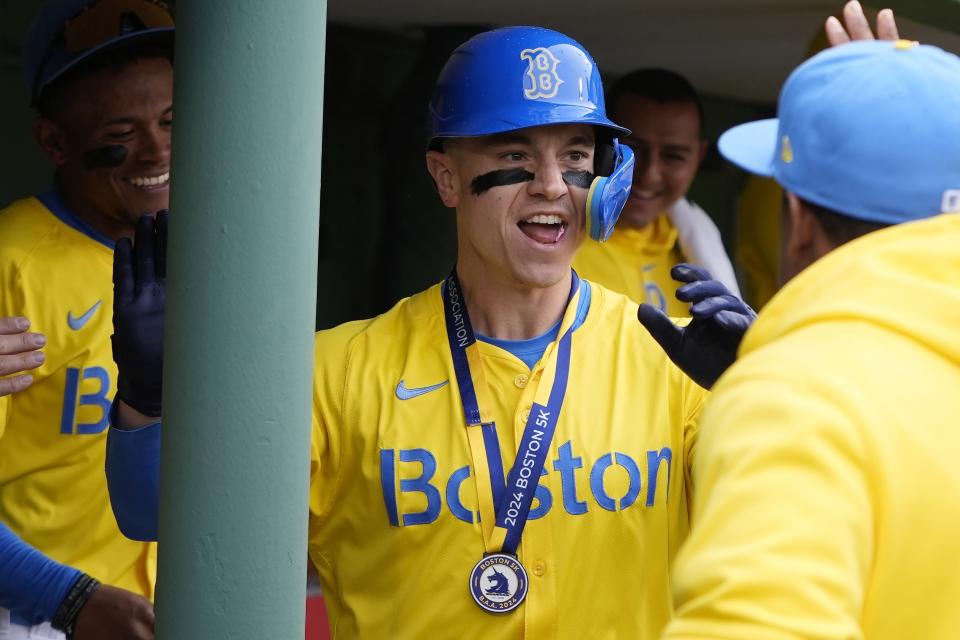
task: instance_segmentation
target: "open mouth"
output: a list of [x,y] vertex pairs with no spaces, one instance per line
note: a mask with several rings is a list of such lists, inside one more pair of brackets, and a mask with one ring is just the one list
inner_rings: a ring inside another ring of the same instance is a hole
[[168,171],[161,174],[153,176],[135,176],[124,179],[127,183],[139,189],[147,191],[162,189],[168,185],[170,175]]
[[525,235],[537,243],[545,245],[555,245],[564,237],[567,227],[567,225],[559,215],[547,214],[538,214],[527,218],[519,222],[518,226]]

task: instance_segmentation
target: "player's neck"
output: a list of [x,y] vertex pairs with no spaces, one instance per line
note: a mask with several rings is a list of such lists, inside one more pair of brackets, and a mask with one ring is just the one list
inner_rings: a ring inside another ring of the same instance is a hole
[[93,205],[89,201],[77,187],[61,177],[57,175],[56,187],[60,195],[70,212],[104,235],[114,240],[127,236],[132,236],[132,228],[106,216]]
[[537,337],[547,332],[562,318],[568,303],[571,282],[569,276],[548,287],[532,287],[513,282],[504,282],[490,274],[458,266],[458,274],[472,325],[475,333],[503,340],[524,340]]

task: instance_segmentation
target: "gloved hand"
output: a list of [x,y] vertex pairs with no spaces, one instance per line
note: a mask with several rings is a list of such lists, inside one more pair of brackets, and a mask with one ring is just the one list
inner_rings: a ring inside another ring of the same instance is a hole
[[121,238],[116,244],[114,256],[114,333],[111,337],[114,359],[118,367],[118,398],[146,416],[158,417],[161,413],[166,256],[168,213],[165,209],[158,213],[155,221],[150,215],[143,215],[137,224],[133,246],[128,238]]
[[682,262],[671,269],[672,279],[687,283],[677,290],[676,297],[680,300],[691,304],[692,321],[685,327],[676,326],[660,309],[648,304],[641,304],[638,311],[638,319],[661,346],[673,362],[692,379],[706,389],[710,389],[722,373],[735,361],[737,350],[744,334],[756,317],[756,313],[705,270]]

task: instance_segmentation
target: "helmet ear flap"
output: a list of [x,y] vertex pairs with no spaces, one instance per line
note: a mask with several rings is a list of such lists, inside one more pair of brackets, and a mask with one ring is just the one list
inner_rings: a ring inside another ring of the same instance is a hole
[[596,127],[595,132],[596,139],[595,143],[594,164],[594,173],[598,176],[609,176],[614,170],[617,158],[616,157],[614,138],[612,133],[604,128]]
[[606,175],[600,173],[606,158],[599,157],[607,151],[601,151],[601,146],[598,141],[595,162],[597,173],[588,192],[586,210],[587,231],[591,238],[600,242],[606,241],[612,233],[620,213],[628,198],[631,186],[634,163],[634,154],[630,147],[620,144],[615,138],[611,138],[610,152],[612,168]]

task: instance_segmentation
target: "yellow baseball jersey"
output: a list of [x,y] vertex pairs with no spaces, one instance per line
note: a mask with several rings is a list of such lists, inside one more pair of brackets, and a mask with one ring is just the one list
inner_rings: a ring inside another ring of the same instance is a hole
[[872,233],[838,249],[800,274],[770,301],[744,339],[739,360],[719,381],[705,412],[693,467],[695,486],[692,534],[678,557],[674,579],[678,615],[664,636],[671,639],[732,638],[796,639],[947,640],[960,636],[960,576],[955,563],[960,535],[960,331],[960,214],[946,214]]
[[688,305],[676,299],[675,294],[678,287],[683,285],[671,279],[670,270],[675,264],[685,261],[677,242],[677,231],[664,213],[653,222],[641,229],[618,226],[606,242],[600,243],[588,238],[575,255],[573,266],[582,277],[628,297],[637,303],[644,302],[654,305],[673,317],[689,316]]
[[735,254],[742,278],[744,299],[756,309],[762,308],[773,296],[779,285],[781,212],[783,191],[774,179],[751,175],[740,197],[737,209],[737,221]]
[[[662,629],[671,614],[668,577],[672,559],[687,531],[687,459],[696,437],[696,423],[706,392],[680,372],[636,320],[636,305],[623,296],[594,285],[585,319],[572,335],[571,362],[566,396],[518,553],[531,580],[526,600],[513,613],[491,616],[473,602],[468,585],[471,571],[484,554],[475,478],[458,386],[446,332],[440,285],[400,302],[385,315],[317,333],[309,547],[322,581],[334,638],[488,637],[493,638],[580,638],[587,628],[595,638],[651,638]],[[489,387],[504,467],[512,466],[544,365],[559,342],[554,341],[532,370],[510,353],[484,341],[478,343]]]
[[155,545],[130,541],[120,534],[109,503],[104,471],[106,427],[117,376],[108,336],[112,333],[112,243],[69,213],[53,193],[42,196],[49,207],[36,198],[21,199],[0,212],[0,316],[23,315],[31,320],[31,329],[47,335],[46,362],[33,373],[35,381],[27,390],[6,398],[0,406],[4,409],[0,442],[0,519],[26,542],[53,559],[86,572],[101,581],[152,597],[155,574]]

